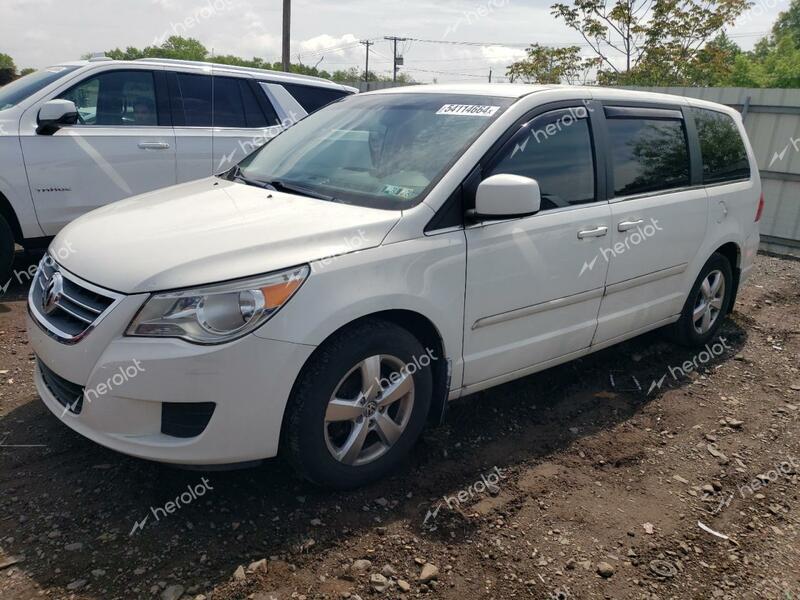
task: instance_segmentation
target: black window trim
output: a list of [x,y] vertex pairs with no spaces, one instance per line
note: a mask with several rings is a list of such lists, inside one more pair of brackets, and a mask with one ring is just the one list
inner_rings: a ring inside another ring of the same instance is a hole
[[[484,178],[483,174],[511,140],[518,135],[521,127],[542,115],[559,109],[577,108],[583,106],[587,108],[595,174],[595,201],[547,210],[546,214],[587,208],[608,203],[607,182],[609,163],[605,152],[598,151],[607,147],[607,133],[600,115],[602,104],[595,100],[575,98],[542,104],[530,110],[516,121],[498,138],[481,158],[469,174],[456,188],[423,229],[426,236],[465,228],[465,212],[470,208],[474,208],[476,188]],[[527,217],[518,217],[510,220],[536,217],[531,215]],[[509,221],[504,219],[500,223]],[[524,96],[517,100],[523,100]]]
[[86,72],[87,76],[76,81],[61,91],[57,92],[53,98],[57,100],[86,82],[108,74],[128,72],[143,73],[149,73],[153,79],[154,92],[156,100],[156,109],[157,125],[104,125],[76,123],[68,127],[79,127],[83,129],[107,129],[111,128],[120,129],[146,128],[150,129],[163,128],[172,128],[172,112],[166,104],[166,90],[163,86],[165,81],[159,76],[164,72],[159,70],[148,68],[143,69],[127,67],[121,67],[107,70]]
[[[630,100],[599,100],[603,107],[602,115],[600,119],[605,138],[604,150],[603,154],[606,158],[607,172],[606,184],[608,203],[615,203],[668,194],[678,193],[702,188],[702,166],[699,149],[699,142],[694,121],[687,104],[678,104]],[[679,120],[684,128],[689,156],[689,181],[688,185],[621,196],[615,195],[613,165],[609,151],[607,121],[613,119],[625,119],[623,118],[657,120]],[[607,116],[610,109],[612,116]]]

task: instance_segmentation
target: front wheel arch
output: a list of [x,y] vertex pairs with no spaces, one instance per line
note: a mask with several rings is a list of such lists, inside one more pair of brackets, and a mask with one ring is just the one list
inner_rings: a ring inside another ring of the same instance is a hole
[[[429,425],[439,425],[443,421],[446,410],[450,385],[450,363],[442,335],[434,323],[427,317],[418,312],[404,309],[392,309],[367,314],[352,320],[330,333],[307,359],[298,374],[293,385],[290,397],[295,393],[296,387],[303,373],[319,351],[326,343],[346,330],[357,326],[364,321],[371,319],[379,319],[390,322],[408,331],[416,338],[423,347],[430,348],[435,351],[436,355],[444,359],[433,362],[433,393],[428,419]],[[281,443],[283,443],[283,434],[286,418],[285,410],[281,430]]]

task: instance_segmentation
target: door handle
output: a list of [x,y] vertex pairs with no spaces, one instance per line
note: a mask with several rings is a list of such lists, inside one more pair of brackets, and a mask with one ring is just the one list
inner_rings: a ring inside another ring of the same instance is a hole
[[582,239],[592,237],[601,237],[607,235],[608,227],[603,226],[599,226],[594,229],[586,230],[579,231],[577,235],[579,239]]
[[640,219],[633,221],[623,221],[618,224],[618,232],[624,232],[634,228],[635,227],[644,223],[644,219]]
[[157,150],[168,149],[170,148],[170,144],[166,142],[140,142],[137,146],[141,149],[152,149]]

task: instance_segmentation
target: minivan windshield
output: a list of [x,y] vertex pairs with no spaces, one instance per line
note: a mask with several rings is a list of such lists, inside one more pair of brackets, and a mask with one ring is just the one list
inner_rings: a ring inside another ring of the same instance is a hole
[[427,192],[447,171],[463,152],[514,100],[504,97],[431,93],[388,93],[347,97],[305,118],[267,143],[231,171],[231,176],[251,185],[267,185],[279,190],[305,194],[313,197],[376,208],[398,210],[410,208],[423,200]]
[[24,76],[0,88],[0,110],[11,108],[26,98],[42,89],[51,83],[81,67],[73,65],[62,65],[49,67]]

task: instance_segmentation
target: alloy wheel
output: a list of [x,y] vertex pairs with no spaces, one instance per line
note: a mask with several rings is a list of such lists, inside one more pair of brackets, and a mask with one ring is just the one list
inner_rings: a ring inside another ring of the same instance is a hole
[[324,421],[324,434],[328,450],[337,461],[352,466],[359,466],[375,461],[391,449],[400,438],[409,423],[414,403],[414,376],[408,372],[405,362],[392,355],[374,355],[365,359],[350,369],[337,385],[327,405]]
[[723,308],[726,290],[724,274],[719,270],[712,270],[703,281],[696,297],[692,318],[693,325],[696,332],[702,335],[708,332],[715,324]]

